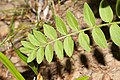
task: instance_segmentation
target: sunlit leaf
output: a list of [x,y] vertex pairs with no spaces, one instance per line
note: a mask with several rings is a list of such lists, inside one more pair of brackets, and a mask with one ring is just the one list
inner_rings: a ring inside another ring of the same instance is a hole
[[19,49],[22,53],[30,53],[32,50],[28,48],[22,47]]
[[101,29],[96,27],[96,28],[93,29],[92,34],[93,38],[96,43],[97,44],[101,47],[103,48],[107,48],[107,42],[104,34],[102,30]]
[[16,78],[18,80],[26,80],[24,78],[15,67],[13,63],[2,53],[0,51],[0,59],[2,62],[9,70]]
[[40,46],[40,42],[34,37],[35,36],[29,33],[28,36],[29,41],[34,45],[36,46]]
[[27,59],[27,61],[28,63],[33,61],[35,59],[37,51],[35,48],[30,54]]
[[90,41],[88,35],[83,32],[82,31],[79,35],[78,39],[79,43],[81,46],[83,48],[87,51],[89,52],[91,50],[90,47]]
[[70,35],[68,38],[67,36],[64,40],[64,49],[67,55],[70,57],[72,56],[74,48],[74,43]]
[[33,34],[34,34],[36,39],[42,43],[46,43],[47,41],[46,36],[45,38],[44,34],[39,31],[33,30]]
[[89,76],[85,76],[81,77],[74,80],[89,80]]
[[84,13],[84,21],[90,26],[94,26],[95,24],[95,17],[91,9],[87,3],[86,4],[85,2],[83,11]]
[[116,5],[116,13],[119,18],[120,18],[120,0],[117,0]]
[[111,24],[110,31],[110,35],[112,40],[116,45],[120,46],[120,28],[117,24],[113,24],[112,26]]
[[58,40],[59,41],[56,41],[54,45],[54,49],[58,58],[61,59],[63,59],[64,56],[63,51],[63,46],[62,42]]
[[110,6],[107,1],[108,0],[102,0],[100,3],[99,9],[99,13],[101,18],[104,22],[111,22],[113,19],[113,12]]
[[53,27],[46,24],[43,25],[44,29],[44,32],[47,37],[53,40],[57,38],[57,34],[54,28]]
[[59,32],[63,35],[67,35],[67,30],[66,26],[64,22],[60,17],[56,16],[55,19],[56,23],[56,27]]
[[68,24],[72,30],[78,30],[76,31],[80,30],[80,27],[74,15],[69,11],[67,11],[66,16],[67,22]]
[[46,46],[45,50],[45,54],[46,60],[50,63],[52,61],[53,57],[53,50],[51,45],[50,44]]
[[21,41],[21,43],[25,48],[34,49],[36,47],[34,45],[29,42],[25,41]]
[[37,52],[36,59],[38,64],[40,64],[44,58],[44,48],[42,47],[40,47]]

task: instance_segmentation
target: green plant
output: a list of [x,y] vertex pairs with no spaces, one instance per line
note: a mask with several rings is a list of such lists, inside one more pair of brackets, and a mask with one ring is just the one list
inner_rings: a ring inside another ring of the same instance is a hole
[[24,78],[15,67],[11,61],[2,53],[0,51],[0,59],[2,62],[10,71],[16,78],[18,80],[26,80]]
[[81,77],[74,80],[89,80],[89,76],[85,76]]
[[[43,25],[44,31],[44,35],[43,33],[39,31],[33,30],[32,33],[29,33],[28,38],[29,41],[21,41],[23,47],[20,48],[20,50],[22,53],[29,54],[27,61],[28,63],[33,61],[36,58],[37,63],[39,64],[44,60],[44,54],[46,59],[49,63],[52,61],[53,57],[53,52],[54,50],[56,54],[59,59],[63,59],[64,55],[63,53],[63,49],[65,50],[66,54],[70,57],[71,57],[74,50],[74,42],[72,38],[72,34],[73,35],[79,34],[78,39],[78,41],[81,47],[87,51],[89,52],[91,50],[90,45],[90,40],[87,34],[86,34],[83,32],[92,29],[92,34],[93,38],[97,45],[98,45],[102,48],[107,48],[107,42],[105,36],[103,32],[99,27],[106,26],[110,25],[110,35],[112,40],[116,45],[120,46],[120,28],[118,25],[120,22],[112,22],[113,18],[113,12],[110,6],[106,0],[102,0],[100,3],[99,9],[99,13],[101,18],[104,22],[107,22],[104,24],[96,25],[95,22],[95,17],[91,9],[87,3],[84,4],[84,20],[90,27],[82,30],[81,31],[80,26],[77,21],[73,14],[69,11],[67,11],[66,15],[66,19],[69,26],[73,31],[72,33],[69,33],[64,22],[59,16],[55,16],[56,26],[57,31],[61,34],[58,38],[58,36],[56,31],[52,26],[45,24]],[[118,17],[120,18],[120,12],[119,14],[120,5],[120,1],[118,0],[117,0],[116,7],[116,12]],[[65,40],[62,42],[63,38]],[[52,46],[53,45],[55,46]]]
[[[69,11],[67,11],[66,15],[66,19],[69,26],[73,31],[70,34],[66,27],[66,25],[62,19],[58,16],[56,14],[55,18],[57,31],[60,33],[60,36],[58,36],[56,31],[52,26],[45,24],[43,25],[44,31],[44,35],[42,32],[35,30],[32,31],[32,35],[31,32],[28,36],[29,41],[21,41],[22,45],[24,46],[20,48],[20,50],[21,52],[14,47],[14,49],[20,58],[33,70],[36,75],[38,74],[37,69],[32,61],[36,58],[38,64],[40,64],[43,60],[45,54],[46,59],[49,63],[52,61],[53,57],[53,51],[55,51],[57,56],[59,59],[63,59],[64,57],[63,50],[65,50],[66,54],[70,57],[71,57],[74,50],[74,42],[72,38],[73,34],[74,35],[80,34],[78,36],[78,41],[81,47],[87,51],[89,52],[91,50],[90,45],[90,40],[88,35],[83,32],[92,29],[92,34],[93,38],[97,45],[98,45],[103,48],[107,48],[107,42],[105,37],[104,34],[100,28],[101,27],[106,26],[110,26],[110,35],[112,40],[116,45],[120,46],[120,28],[118,25],[120,22],[112,22],[113,20],[113,12],[110,6],[106,0],[102,0],[100,3],[99,9],[99,13],[101,18],[104,22],[107,22],[104,24],[96,25],[95,22],[95,18],[93,13],[91,9],[87,3],[84,4],[84,20],[90,27],[82,30],[81,31],[80,26],[77,21],[73,14]],[[18,80],[24,80],[23,76],[18,72],[14,66],[4,54],[0,52],[0,59],[10,71]],[[14,22],[14,18],[11,22],[10,31],[10,33],[7,38],[0,43],[0,46],[10,37],[13,35],[14,31],[14,27],[13,26]],[[117,0],[116,5],[116,13],[119,19],[120,17],[120,0]],[[83,78],[79,78],[78,80],[85,80],[89,77],[81,77]],[[21,53],[29,54],[28,58]],[[55,46],[52,46],[53,45]]]

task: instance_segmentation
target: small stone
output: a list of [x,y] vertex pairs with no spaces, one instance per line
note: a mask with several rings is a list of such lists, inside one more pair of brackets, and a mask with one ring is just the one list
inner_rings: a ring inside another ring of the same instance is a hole
[[11,59],[12,63],[17,63],[20,59],[17,57],[12,57]]
[[111,80],[111,78],[109,74],[104,74],[102,78],[102,80]]
[[0,21],[0,36],[3,37],[7,35],[9,31],[9,28],[8,27],[4,22]]

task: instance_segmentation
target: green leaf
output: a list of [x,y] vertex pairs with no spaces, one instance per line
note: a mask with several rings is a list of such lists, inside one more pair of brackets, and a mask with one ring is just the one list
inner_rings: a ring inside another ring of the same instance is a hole
[[44,32],[47,37],[53,40],[57,38],[57,34],[54,28],[53,27],[46,24],[43,25],[44,29]]
[[107,1],[108,0],[102,0],[100,3],[99,9],[99,13],[101,18],[104,22],[111,22],[113,19],[113,12],[110,6]]
[[56,27],[59,32],[63,35],[67,35],[67,30],[66,26],[64,22],[60,17],[56,16],[55,19],[56,23]]
[[116,13],[119,18],[120,18],[120,0],[117,0],[116,5]]
[[74,15],[69,11],[67,11],[66,16],[67,22],[71,29],[75,31],[77,30],[78,32],[80,29],[79,24],[76,19]]
[[91,9],[87,3],[85,2],[83,11],[84,13],[84,20],[88,25],[93,27],[95,24],[95,17]]
[[0,51],[0,59],[2,62],[9,70],[16,78],[18,80],[26,80],[24,78],[15,67],[11,61],[2,53]]
[[42,43],[46,43],[47,41],[46,36],[45,38],[44,34],[39,31],[33,30],[33,33],[36,39]]
[[35,36],[29,33],[28,36],[29,41],[34,45],[36,46],[40,46],[40,42],[34,37]]
[[62,42],[58,40],[59,41],[56,41],[54,45],[54,49],[58,58],[61,59],[63,59],[64,56],[63,51],[63,47]]
[[53,57],[53,50],[51,45],[49,44],[48,44],[45,49],[45,54],[46,60],[50,63],[52,61]]
[[34,45],[29,42],[25,41],[21,41],[21,43],[25,48],[34,49],[36,47]]
[[27,61],[27,57],[22,54],[19,50],[14,47],[14,44],[13,46],[15,51],[22,61],[30,67],[37,76],[38,72],[37,68],[36,68],[34,63],[32,62],[28,64]]
[[82,31],[79,35],[78,39],[79,43],[81,46],[83,48],[87,51],[89,52],[91,50],[90,47],[90,41],[88,35],[83,32]]
[[32,50],[28,48],[22,47],[19,49],[22,53],[30,53]]
[[44,57],[44,48],[42,47],[40,47],[37,52],[36,59],[38,64],[39,64],[43,61]]
[[112,40],[116,45],[120,46],[120,28],[117,24],[113,24],[112,26],[111,24],[110,31],[110,35]]
[[96,43],[97,44],[101,47],[103,48],[107,48],[107,42],[105,37],[104,34],[101,29],[96,27],[96,28],[93,29],[92,34],[93,38]]
[[74,43],[71,37],[72,36],[69,36],[65,38],[64,43],[64,49],[66,53],[69,57],[71,57],[74,49]]
[[89,76],[84,76],[80,78],[75,79],[78,80],[89,80]]
[[30,54],[27,59],[27,63],[29,63],[33,61],[35,59],[37,51],[35,48]]

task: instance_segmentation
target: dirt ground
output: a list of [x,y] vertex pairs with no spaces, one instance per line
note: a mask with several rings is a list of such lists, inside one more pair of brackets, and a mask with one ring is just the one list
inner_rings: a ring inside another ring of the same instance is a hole
[[[49,64],[45,59],[39,66],[38,64],[39,71],[45,80],[74,80],[79,77],[86,76],[90,76],[90,80],[120,80],[120,47],[117,46],[111,41],[109,33],[109,26],[108,28],[107,26],[102,28],[103,31],[106,37],[108,44],[108,48],[104,49],[103,49],[96,45],[92,38],[90,30],[85,32],[89,35],[91,42],[91,49],[92,49],[89,53],[85,51],[78,45],[77,36],[73,36],[74,42],[75,40],[74,52],[71,58],[69,58],[65,53],[65,56],[63,60],[59,60],[55,54],[53,61]],[[12,40],[15,46],[19,49],[20,45],[21,47],[20,41],[25,39],[27,36],[28,32],[30,32],[37,24],[36,15],[36,7],[34,3],[30,3],[30,1],[35,1],[33,0],[29,0],[29,2],[24,2],[28,0],[0,0],[0,42],[2,42],[8,36],[10,28],[10,23],[14,15],[15,21],[14,28],[15,26],[14,36],[6,41],[1,47],[0,45],[0,52],[3,52],[12,62],[15,66],[27,80],[32,80],[36,77],[34,73],[30,70],[30,68],[22,62],[13,49],[12,45],[10,44],[10,40]],[[66,21],[65,16],[66,11],[69,9],[74,14],[78,21],[81,26],[81,30],[82,29],[89,27],[84,21],[83,18],[83,6],[85,2],[89,2],[88,3],[92,9],[95,14],[96,18],[96,24],[100,24],[103,23],[99,16],[98,11],[99,4],[100,0],[61,0],[61,1],[60,5],[56,0],[52,1],[52,0],[50,1],[54,3],[53,8],[53,9],[56,13],[58,15],[65,21]],[[40,23],[39,28],[42,32],[42,26],[44,22],[48,22],[54,25],[54,20],[52,15],[52,11],[51,7],[47,13],[47,16],[44,16],[44,11],[49,4],[49,3],[44,2],[44,4],[42,7],[41,13],[39,17],[43,20]],[[15,78],[4,65],[0,62],[0,80],[16,80]],[[108,3],[114,8],[116,1],[112,0]],[[114,21],[118,20],[115,15],[114,17]]]

